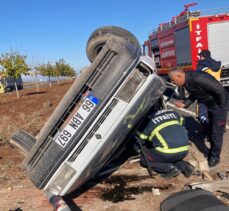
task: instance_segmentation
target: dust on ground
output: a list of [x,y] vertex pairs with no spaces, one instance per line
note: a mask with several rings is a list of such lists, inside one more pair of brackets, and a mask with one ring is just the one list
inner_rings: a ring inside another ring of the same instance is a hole
[[[10,136],[18,129],[23,129],[33,135],[37,135],[39,131],[52,112],[71,85],[71,82],[65,82],[58,85],[56,84],[51,87],[40,87],[39,93],[35,89],[21,90],[19,99],[18,100],[15,93],[8,93],[0,95],[0,176],[0,210],[3,211],[15,210],[20,211],[47,211],[53,209],[40,189],[39,191],[28,179],[24,170],[19,167],[24,157],[17,149],[12,147],[8,142]],[[155,211],[159,210],[160,202],[172,193],[181,190],[185,184],[204,180],[201,176],[193,176],[188,179],[181,175],[175,178],[168,180],[164,180],[158,175],[151,178],[148,174],[146,169],[142,168],[137,162],[126,161],[120,169],[107,178],[92,181],[79,192],[76,192],[65,198],[73,210],[98,211],[135,211],[146,210]],[[229,170],[229,130],[225,135],[221,163],[217,168],[210,172],[210,176],[217,179],[217,173],[223,171]],[[227,204],[229,201],[218,192],[217,196]]]

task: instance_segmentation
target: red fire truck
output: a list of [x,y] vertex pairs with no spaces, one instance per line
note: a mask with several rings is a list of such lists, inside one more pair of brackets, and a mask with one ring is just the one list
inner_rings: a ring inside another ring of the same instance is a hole
[[229,8],[201,11],[197,11],[193,12],[189,11],[189,7],[192,6],[197,5],[195,2],[190,4],[184,5],[185,9],[177,16],[173,17],[171,21],[167,23],[163,23],[149,34],[148,40],[144,42],[143,49],[143,53],[148,55],[154,58],[158,70],[158,74],[166,76],[169,70],[174,67],[179,66],[186,70],[195,70],[198,59],[198,53],[203,49],[209,49],[213,58],[222,62],[222,66],[221,83],[225,86],[229,86]]

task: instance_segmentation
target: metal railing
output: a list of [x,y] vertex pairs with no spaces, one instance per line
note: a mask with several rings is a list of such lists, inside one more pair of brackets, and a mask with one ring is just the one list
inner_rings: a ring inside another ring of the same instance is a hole
[[165,23],[162,24],[158,27],[149,32],[149,36],[157,34],[159,32],[163,31],[187,20],[191,17],[201,17],[206,16],[228,15],[229,17],[229,8],[227,7],[228,8],[224,8],[208,9],[204,10],[200,11],[201,10],[193,11],[189,11],[185,14],[181,15],[179,15],[176,17],[174,17],[172,21]]
[[223,8],[209,9],[203,10],[198,12],[200,13],[199,16],[203,16],[216,15],[221,15],[225,14],[229,15],[229,8],[227,7],[228,8]]

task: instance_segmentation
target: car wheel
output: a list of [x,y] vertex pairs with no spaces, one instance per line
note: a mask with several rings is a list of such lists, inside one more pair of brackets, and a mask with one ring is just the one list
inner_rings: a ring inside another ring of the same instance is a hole
[[27,155],[35,144],[36,140],[35,137],[32,136],[24,131],[20,130],[19,130],[15,132],[10,139],[10,144],[19,148],[24,155]]
[[105,26],[97,29],[92,33],[88,40],[86,50],[87,56],[91,63],[92,62],[93,62],[95,58],[101,50],[104,45],[110,37],[112,35],[119,36],[117,37],[122,37],[127,40],[131,43],[139,47],[140,49],[140,45],[136,37],[130,32],[122,28],[114,26]]

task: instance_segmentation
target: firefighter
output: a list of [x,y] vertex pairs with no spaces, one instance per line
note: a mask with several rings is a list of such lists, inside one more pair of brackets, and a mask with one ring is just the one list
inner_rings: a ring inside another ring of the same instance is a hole
[[220,163],[220,157],[223,141],[223,135],[225,131],[226,121],[228,109],[227,95],[226,91],[222,85],[214,77],[209,74],[202,72],[184,72],[181,68],[177,68],[171,70],[169,74],[171,81],[175,84],[179,86],[184,86],[189,93],[189,97],[182,101],[173,102],[179,108],[188,108],[196,99],[198,103],[202,103],[207,106],[209,122],[209,134],[210,148],[208,156],[208,163],[209,167],[213,167]]
[[[196,71],[200,72],[202,71],[208,73],[214,77],[219,81],[220,81],[221,69],[221,62],[219,61],[217,61],[212,58],[211,57],[211,53],[209,50],[205,49],[199,53],[199,60],[197,65],[197,69]],[[208,121],[207,108],[205,104],[200,103],[198,106],[198,117],[200,122],[202,126],[202,131],[207,131],[209,123]]]
[[156,172],[161,174],[162,177],[168,179],[179,175],[180,172],[183,172],[186,177],[190,177],[194,169],[192,165],[185,161],[183,161],[188,152],[188,139],[187,132],[183,126],[183,118],[176,112],[172,110],[158,110],[153,108],[149,113],[140,126],[136,134],[137,141],[144,142],[143,146],[142,153],[140,153],[140,162],[142,166],[147,167]]
[[221,62],[219,61],[217,61],[212,58],[211,57],[211,53],[210,51],[205,49],[206,50],[202,50],[199,54],[199,60],[197,66],[197,71],[202,71],[208,73],[214,77],[219,81],[220,81],[221,69]]

